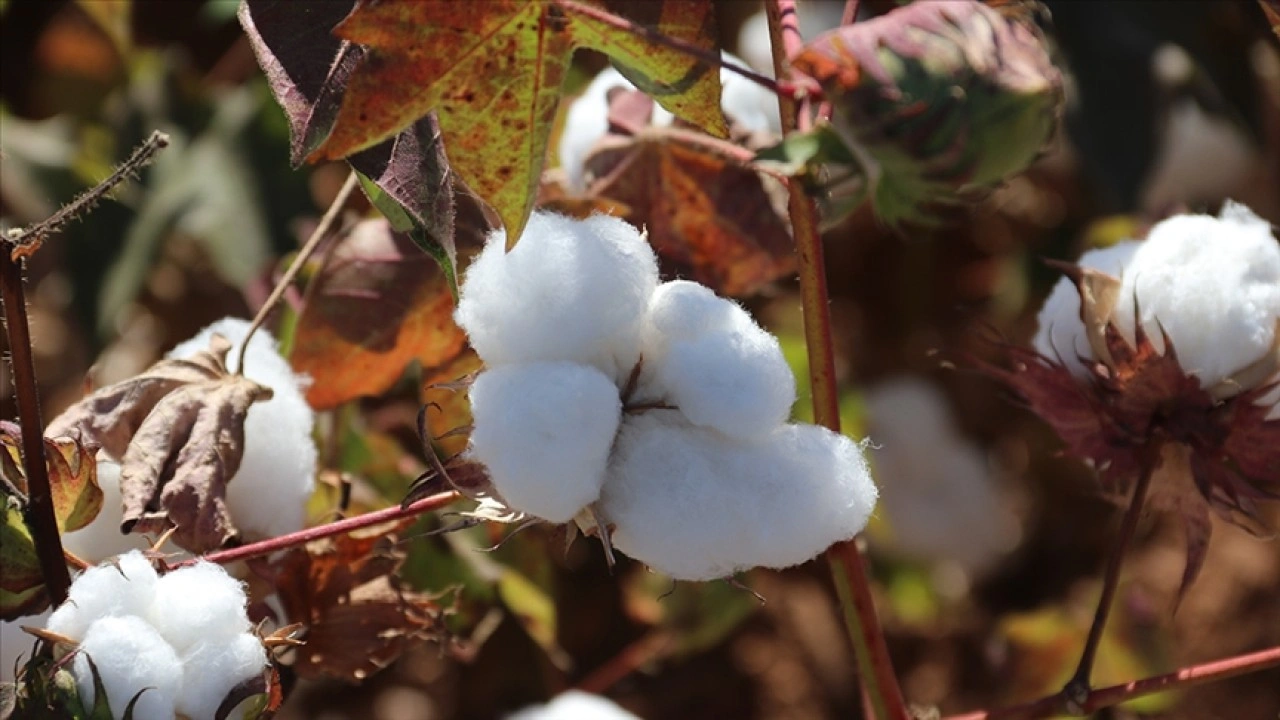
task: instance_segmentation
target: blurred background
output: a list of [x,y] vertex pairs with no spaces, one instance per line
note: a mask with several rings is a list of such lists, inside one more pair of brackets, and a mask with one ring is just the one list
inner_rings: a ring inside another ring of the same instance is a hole
[[[1064,127],[1038,164],[982,202],[963,209],[944,227],[891,232],[862,210],[825,235],[847,433],[870,437],[883,499],[867,538],[882,620],[908,701],[948,713],[1025,700],[1058,690],[1073,669],[1100,589],[1100,568],[1119,521],[1119,507],[1098,495],[1091,470],[1066,457],[1050,430],[974,367],[974,358],[997,359],[999,341],[1024,342],[1035,332],[1035,314],[1058,275],[1043,263],[1131,237],[1173,211],[1215,211],[1229,197],[1280,223],[1280,51],[1256,1],[1049,3],[1056,59],[1069,77]],[[102,178],[155,128],[170,133],[171,145],[140,179],[44,246],[28,265],[30,315],[46,418],[95,387],[131,376],[218,317],[251,317],[342,183],[345,165],[290,168],[288,130],[228,1],[0,0],[0,217],[9,228],[38,221]],[[575,686],[605,694],[644,718],[858,718],[852,659],[825,566],[817,563],[780,573],[758,571],[742,578],[766,603],[727,583],[673,585],[629,560],[610,572],[595,541],[579,541],[566,552],[556,531],[534,527],[487,554],[504,530],[487,526],[445,536],[421,535],[448,520],[426,518],[405,535],[405,580],[424,591],[462,587],[448,645],[423,644],[359,686],[312,676],[297,679],[284,718],[495,718]],[[1216,522],[1205,571],[1174,614],[1173,603],[1185,553],[1177,521],[1151,515],[1140,526],[1094,675],[1101,686],[1280,643],[1280,544]],[[468,371],[457,365],[413,368],[387,393],[324,412],[317,431],[323,465],[312,520],[332,518],[339,476],[355,483],[350,513],[397,503],[424,464],[412,429],[424,382]],[[1280,670],[1129,703],[1100,717],[1275,719],[1280,713]],[[806,373],[795,282],[785,277],[740,299],[780,336],[800,378]],[[717,2],[723,46],[752,62],[764,62],[757,2]],[[843,3],[808,0],[799,6],[806,37],[838,24]],[[601,56],[580,52],[570,90],[582,87],[605,63]],[[272,323],[288,349],[301,293]],[[16,416],[7,365],[0,381],[0,415]],[[862,1],[863,16],[885,12],[894,3]]]

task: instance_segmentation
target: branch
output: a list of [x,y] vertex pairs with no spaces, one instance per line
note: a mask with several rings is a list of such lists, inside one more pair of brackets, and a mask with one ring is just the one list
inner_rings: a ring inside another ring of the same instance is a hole
[[1268,649],[1187,667],[1171,673],[1089,691],[1077,710],[1073,712],[1066,705],[1066,701],[1061,692],[1027,703],[989,711],[980,711],[947,717],[943,720],[1030,720],[1065,715],[1084,716],[1105,708],[1160,692],[1187,688],[1280,666],[1280,645]]
[[[797,248],[801,299],[815,420],[819,424],[839,433],[840,420],[831,323],[823,247],[819,231],[816,205],[798,182],[788,184],[790,217]],[[877,716],[883,720],[905,720],[910,717],[895,677],[887,647],[876,613],[864,562],[855,540],[834,545],[826,554],[850,634],[865,696]],[[787,58],[802,46],[803,40],[797,26],[794,0],[766,0],[766,5],[775,72],[780,77],[786,76]],[[784,135],[795,132],[797,125],[797,104],[792,98],[778,95]]]
[[27,316],[21,262],[18,256],[21,246],[12,247],[9,241],[0,239],[0,292],[2,296],[14,386],[22,432],[23,457],[29,499],[23,510],[24,521],[30,530],[49,599],[56,606],[65,602],[71,582],[60,538],[45,457],[44,433]]
[[462,496],[455,492],[444,492],[421,499],[405,507],[395,506],[322,525],[230,549],[217,551],[203,556],[186,560],[171,566],[171,570],[196,564],[201,561],[223,564],[262,556],[299,546],[315,541],[381,524],[415,516],[447,506]]
[[284,295],[322,239],[327,235],[337,216],[358,184],[358,178],[354,170],[352,170],[312,234],[300,250],[287,270],[277,283],[270,295],[257,312],[239,349],[236,373],[243,376],[245,358],[250,338],[261,326],[270,312]]
[[124,180],[136,176],[141,169],[151,163],[157,153],[169,144],[169,135],[155,130],[146,141],[134,150],[126,161],[115,168],[111,175],[64,206],[48,218],[27,228],[11,231],[5,239],[14,245],[12,252],[15,259],[30,254],[36,250],[46,237],[59,231],[67,224],[93,208],[102,198],[106,197]]

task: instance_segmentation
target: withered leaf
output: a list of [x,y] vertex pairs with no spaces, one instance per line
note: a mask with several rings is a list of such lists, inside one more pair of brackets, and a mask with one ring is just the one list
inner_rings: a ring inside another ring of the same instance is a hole
[[359,681],[390,664],[415,642],[444,636],[443,610],[433,597],[400,588],[394,575],[405,555],[394,548],[395,533],[408,526],[412,519],[308,544],[292,550],[276,564],[276,582],[288,619],[306,625],[305,645],[298,650],[294,668],[302,678],[329,677],[351,682]]

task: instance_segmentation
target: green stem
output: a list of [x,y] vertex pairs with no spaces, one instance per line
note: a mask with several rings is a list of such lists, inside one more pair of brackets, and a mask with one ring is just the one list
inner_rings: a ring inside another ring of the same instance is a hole
[[13,376],[13,381],[22,432],[23,457],[27,486],[27,503],[24,509],[24,520],[30,530],[49,599],[56,607],[66,600],[71,582],[60,538],[45,457],[44,434],[27,317],[21,263],[13,256],[18,246],[0,240],[0,282]]
[[[788,185],[790,218],[797,248],[801,299],[815,422],[837,432],[841,429],[829,302],[822,242],[818,229],[818,216],[815,202],[805,194],[800,182]],[[855,540],[834,545],[826,554],[851,638],[863,690],[876,716],[882,720],[908,720],[910,716],[894,673],[887,647],[877,616],[865,565]],[[787,58],[799,49],[802,39],[797,26],[794,0],[766,0],[766,8],[776,76],[787,78]],[[797,105],[790,97],[778,95],[784,134],[795,132],[797,125]]]

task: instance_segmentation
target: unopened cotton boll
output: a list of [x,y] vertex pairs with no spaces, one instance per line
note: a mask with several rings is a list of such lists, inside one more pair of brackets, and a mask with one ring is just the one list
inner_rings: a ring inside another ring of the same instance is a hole
[[229,640],[238,634],[247,633],[251,628],[246,611],[246,595],[240,582],[231,576],[220,566],[206,562],[172,571],[159,579],[155,586],[153,602],[146,617],[173,646],[177,652],[184,653],[201,641],[215,643]]
[[529,707],[508,716],[506,720],[640,720],[637,716],[621,708],[606,698],[575,690],[562,693],[546,705]]
[[1198,378],[1202,387],[1211,388],[1260,359],[1272,346],[1280,316],[1280,246],[1272,234],[1270,224],[1242,205],[1228,201],[1218,218],[1206,215],[1178,215],[1154,226],[1124,272],[1117,308],[1116,325],[1132,340],[1136,332],[1133,314],[1125,309],[1137,306],[1144,331],[1158,350],[1164,351],[1162,333],[1167,334],[1182,368]]
[[674,410],[654,410],[628,419],[621,430],[599,505],[605,519],[614,526],[612,541],[619,550],[678,580],[719,579],[756,566],[782,568],[805,562],[836,542],[851,538],[865,526],[875,502],[876,490],[859,447],[847,438],[813,425],[787,425],[761,440],[747,442],[726,437],[715,431],[690,425]]
[[68,591],[68,600],[53,612],[46,627],[52,631],[78,641],[85,637],[88,630],[93,623],[105,617],[135,616],[146,617],[153,601],[159,580],[153,567],[139,551],[133,551],[111,562],[89,568],[76,578]]
[[[579,96],[572,101],[566,114],[564,129],[559,139],[558,150],[559,162],[565,173],[569,187],[579,192],[585,189],[585,163],[593,148],[608,132],[609,95],[613,90],[634,91],[637,87],[611,66],[598,73]],[[748,132],[782,133],[776,94],[735,72],[722,68],[720,74],[722,88],[721,109],[729,120]],[[667,127],[673,124],[676,116],[655,102],[649,123],[656,127]],[[747,62],[726,52],[722,56],[725,62],[743,68],[747,68]]]
[[486,466],[496,489],[512,508],[555,523],[567,522],[598,497],[610,451],[620,421],[621,403],[615,383],[594,367],[563,362],[495,367],[479,374],[470,390],[473,421],[470,454]]
[[81,702],[91,708],[96,698],[89,658],[93,661],[103,685],[113,717],[121,720],[131,700],[141,692],[132,714],[136,720],[170,720],[174,717],[176,704],[183,682],[183,666],[174,650],[152,626],[137,616],[103,617],[92,624],[81,643],[72,664]]
[[[303,395],[300,379],[277,350],[276,341],[266,329],[258,329],[250,340],[245,358],[247,378],[273,389],[273,397],[250,405],[245,424],[245,447],[240,468],[227,486],[226,500],[231,517],[241,531],[250,538],[274,537],[301,529],[305,521],[305,505],[314,490],[317,452],[312,437],[314,414]],[[227,359],[228,369],[234,372],[238,367],[239,352],[251,323],[239,318],[225,318],[207,327],[191,339],[179,345],[168,353],[168,358],[187,358],[208,348],[212,334],[219,333],[233,344]]]
[[[239,684],[262,673],[267,664],[266,652],[258,638],[248,633],[240,633],[225,641],[216,643],[205,641],[199,642],[180,657],[184,669],[182,691],[177,701],[177,711],[192,718],[212,718],[229,692]],[[243,718],[243,703],[228,716],[234,720]]]
[[[1088,370],[1079,358],[1094,359],[1080,315],[1081,307],[1078,289],[1070,278],[1063,277],[1057,282],[1038,314],[1038,329],[1033,341],[1034,348],[1045,357],[1060,360],[1076,377],[1083,377]],[[1124,241],[1108,247],[1089,250],[1080,257],[1076,264],[1084,268],[1100,271],[1118,278],[1124,274],[1125,269],[1142,243],[1135,241]]]
[[499,229],[490,235],[485,248],[466,271],[454,319],[466,331],[472,346],[489,367],[543,361],[566,361],[593,365],[615,380],[626,378],[639,356],[640,332],[645,306],[658,281],[656,257],[641,233],[621,219],[599,215],[580,220],[545,212],[533,213],[517,246],[507,253],[505,231]]
[[651,300],[644,336],[644,380],[640,395],[676,406],[696,425],[711,427],[729,436],[748,439],[768,434],[786,421],[796,398],[795,380],[776,338],[758,325],[745,310],[696,283],[676,281],[662,285]]
[[1019,521],[998,491],[981,449],[961,437],[944,398],[935,386],[914,377],[885,380],[868,389],[864,396],[871,424],[872,460],[880,486],[880,506],[892,529],[892,545],[902,552],[925,561],[955,563],[971,574],[988,570],[1018,541]]

